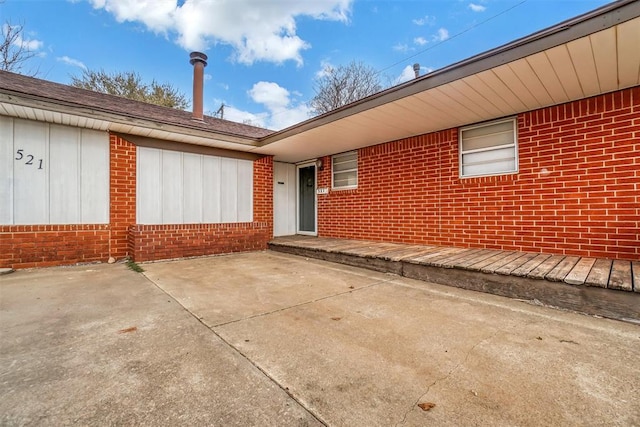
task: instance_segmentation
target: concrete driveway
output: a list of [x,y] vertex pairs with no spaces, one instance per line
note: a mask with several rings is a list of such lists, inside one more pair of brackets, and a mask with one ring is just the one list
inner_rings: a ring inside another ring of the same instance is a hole
[[134,273],[121,264],[20,271],[0,278],[0,425],[104,425],[329,426],[518,425],[640,425],[640,326],[536,306],[517,301],[284,254],[260,252],[143,265],[145,274]]

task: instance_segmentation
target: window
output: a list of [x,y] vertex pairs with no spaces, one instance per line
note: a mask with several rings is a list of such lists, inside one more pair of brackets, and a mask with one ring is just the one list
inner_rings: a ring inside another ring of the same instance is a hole
[[460,130],[460,177],[466,177],[505,174],[517,172],[518,168],[515,122],[515,118],[503,120],[485,124],[467,127]]
[[339,189],[356,188],[358,181],[357,166],[358,168],[358,159],[357,150],[345,153],[339,154],[332,156],[332,167],[333,189]]

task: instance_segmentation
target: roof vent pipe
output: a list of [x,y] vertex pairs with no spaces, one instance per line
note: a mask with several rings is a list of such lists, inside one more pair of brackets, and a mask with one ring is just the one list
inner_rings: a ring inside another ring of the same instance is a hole
[[418,63],[414,63],[413,65],[413,69],[415,74],[415,78],[418,78],[420,75],[420,64]]
[[201,121],[203,120],[203,95],[204,73],[204,68],[207,64],[206,60],[208,59],[206,54],[199,52],[192,52],[190,55],[190,64],[192,64],[194,68],[193,72],[193,119]]

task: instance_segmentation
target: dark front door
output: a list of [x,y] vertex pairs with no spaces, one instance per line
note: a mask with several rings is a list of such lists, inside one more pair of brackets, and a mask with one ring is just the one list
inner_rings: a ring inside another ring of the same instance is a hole
[[298,207],[299,205],[299,217],[298,221],[299,227],[299,232],[308,233],[316,233],[315,226],[316,221],[315,214],[315,192],[316,188],[315,179],[315,165],[310,166],[302,167],[298,168],[299,184],[299,192],[298,196],[299,200]]

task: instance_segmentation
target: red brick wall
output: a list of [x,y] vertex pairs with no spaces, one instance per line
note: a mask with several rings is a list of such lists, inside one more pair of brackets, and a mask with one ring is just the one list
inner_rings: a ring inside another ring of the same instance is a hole
[[[453,129],[359,149],[359,184],[356,190],[332,191],[318,197],[318,227],[320,236],[511,250],[631,259],[640,259],[640,86],[635,88],[518,115],[519,174],[460,179],[458,169],[458,130]],[[331,167],[326,167],[319,175],[319,187],[331,187]],[[328,156],[324,164],[331,164]]]
[[0,267],[22,268],[41,267],[99,261],[106,262],[110,257],[123,258],[129,254],[127,230],[129,226],[135,223],[136,149],[134,145],[114,135],[110,135],[110,224],[58,225],[30,225],[0,226]]
[[266,223],[236,223],[232,224],[194,224],[172,225],[133,225],[129,231],[133,247],[134,260],[139,262],[146,261],[177,258],[266,249],[267,242],[271,239],[271,229],[266,227]]
[[129,228],[129,239],[132,249],[133,258],[138,262],[164,259],[177,258],[266,249],[268,241],[272,238],[273,224],[273,199],[272,195],[273,175],[273,161],[271,157],[265,157],[254,162],[253,171],[254,175],[253,180],[254,191],[253,202],[253,222],[247,223],[156,225],[134,225]]
[[72,264],[83,262],[106,261],[109,256],[109,225],[93,225],[30,225],[0,226],[0,267],[21,268],[44,267],[58,265]]

